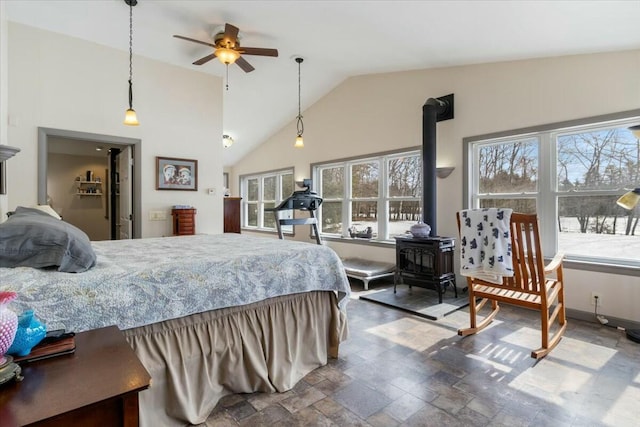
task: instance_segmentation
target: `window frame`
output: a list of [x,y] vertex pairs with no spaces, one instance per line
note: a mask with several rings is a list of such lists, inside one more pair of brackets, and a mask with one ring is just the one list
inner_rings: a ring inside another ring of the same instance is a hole
[[[391,197],[389,193],[388,164],[390,159],[415,155],[421,158],[422,154],[420,145],[401,149],[321,162],[311,164],[311,174],[315,189],[323,199],[323,204],[329,202],[342,202],[341,220],[343,225],[341,233],[326,233],[322,231],[322,208],[317,214],[320,234],[323,239],[333,239],[358,243],[381,243],[386,244],[395,242],[393,236],[389,236],[389,206],[391,201],[409,200],[421,203],[422,193],[416,197],[398,196]],[[368,239],[352,239],[349,235],[348,229],[351,225],[353,203],[359,201],[369,202],[376,201],[377,205],[378,229],[376,238]],[[352,191],[352,167],[355,165],[378,162],[378,197],[354,197]],[[342,167],[344,179],[342,197],[324,197],[321,190],[322,186],[322,170],[335,168]],[[422,174],[420,170],[420,180]]]
[[[559,198],[566,197],[613,195],[620,196],[620,189],[602,190],[560,191],[557,182],[557,137],[578,132],[584,133],[617,127],[637,125],[640,120],[640,109],[575,120],[554,123],[538,126],[463,138],[463,208],[478,207],[481,199],[499,196],[512,199],[533,197],[536,202],[537,211],[541,226],[542,250],[548,258],[554,256],[558,251],[559,232],[557,232],[556,221],[558,214]],[[538,184],[536,192],[505,193],[482,195],[477,195],[478,183],[478,167],[476,163],[478,147],[488,144],[501,143],[529,138],[538,140]],[[593,271],[612,272],[623,274],[640,275],[640,261],[612,258],[601,259],[573,254],[567,254],[565,264]]]
[[[275,170],[255,173],[245,174],[239,176],[240,183],[241,209],[241,229],[248,231],[264,232],[269,233],[277,233],[277,227],[264,227],[265,207],[265,203],[274,203],[274,200],[264,200],[264,185],[265,179],[276,177],[275,200],[275,207],[291,194],[282,195],[283,187],[283,177],[290,174],[293,181],[293,186],[295,189],[295,171],[293,167]],[[248,199],[248,182],[254,179],[258,179],[258,197],[256,201]],[[257,206],[257,226],[248,225],[249,208],[254,205]],[[294,230],[292,225],[284,225],[282,228],[284,234],[294,235]],[[287,217],[292,216],[291,212]]]

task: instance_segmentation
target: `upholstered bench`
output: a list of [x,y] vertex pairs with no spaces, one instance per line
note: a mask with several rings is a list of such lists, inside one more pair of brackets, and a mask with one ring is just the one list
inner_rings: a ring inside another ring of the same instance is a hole
[[368,291],[368,283],[372,280],[390,276],[393,276],[395,271],[395,263],[388,263],[368,260],[357,258],[347,258],[342,260],[345,270],[347,276],[351,278],[357,279],[362,281],[364,285],[364,289]]

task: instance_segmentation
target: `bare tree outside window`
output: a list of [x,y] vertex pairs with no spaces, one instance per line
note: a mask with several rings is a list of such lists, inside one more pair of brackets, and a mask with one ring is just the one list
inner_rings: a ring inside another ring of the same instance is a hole
[[[624,188],[637,188],[639,181],[640,141],[625,128],[615,128],[600,131],[571,134],[558,137],[557,150],[558,191],[579,194],[561,198],[559,203],[560,231],[602,234],[619,234],[634,235],[637,212],[624,210],[616,205],[615,201]],[[590,195],[589,191],[612,191],[612,195]]]
[[481,148],[479,154],[479,170],[480,174],[479,193],[513,193],[537,191],[538,177],[538,140],[526,140],[485,146]]
[[276,207],[276,198],[277,176],[269,176],[263,178],[263,228],[276,228],[275,217],[272,212],[267,210]]
[[415,223],[422,220],[422,204],[420,200],[422,193],[422,162],[419,155],[412,155],[389,159],[387,164],[388,174],[389,212],[388,211],[389,225],[389,236],[395,236],[403,234]]
[[323,202],[320,207],[321,227],[321,233],[335,234],[342,235],[342,204],[340,200],[344,197],[344,166],[330,167],[322,169],[320,176],[319,194],[323,197]]
[[376,237],[378,233],[378,209],[379,177],[380,169],[379,161],[356,164],[351,166],[351,225],[356,228],[360,233],[370,229],[372,237]]

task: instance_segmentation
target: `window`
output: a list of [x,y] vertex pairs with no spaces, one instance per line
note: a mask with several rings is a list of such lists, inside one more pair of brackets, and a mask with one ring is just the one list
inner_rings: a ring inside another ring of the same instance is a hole
[[422,179],[420,150],[362,157],[354,159],[317,164],[312,166],[315,188],[323,202],[318,211],[321,235],[328,237],[349,237],[356,233],[370,234],[373,239],[386,240],[405,233],[411,225],[421,219],[421,205]]
[[607,121],[585,120],[579,125],[565,126],[551,125],[538,132],[495,138],[471,138],[467,141],[468,169],[468,202],[470,207],[507,207],[519,212],[538,214],[543,235],[544,252],[548,257],[562,250],[570,260],[622,265],[640,265],[640,230],[637,226],[640,212],[640,207],[630,212],[616,205],[617,198],[630,189],[640,186],[640,140],[627,128],[638,123],[638,118]]
[[[289,169],[285,170],[252,175],[241,175],[242,218],[242,227],[257,230],[276,231],[275,217],[272,211],[267,210],[276,206],[291,194],[294,190],[293,170]],[[292,212],[280,212],[280,218],[288,218],[292,217]],[[283,231],[292,233],[292,226],[283,226]]]

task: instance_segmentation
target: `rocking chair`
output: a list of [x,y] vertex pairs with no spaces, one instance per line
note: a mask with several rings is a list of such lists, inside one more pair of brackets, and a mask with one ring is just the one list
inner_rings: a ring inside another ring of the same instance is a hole
[[[540,312],[541,320],[541,348],[531,352],[531,357],[537,359],[544,357],[558,344],[567,326],[565,313],[564,290],[562,263],[563,255],[558,253],[545,268],[540,242],[537,217],[533,214],[511,213],[510,224],[511,243],[514,277],[502,277],[502,284],[491,283],[474,277],[467,277],[469,299],[470,327],[458,330],[458,335],[463,336],[474,334],[489,325],[499,311],[499,302],[533,309]],[[479,323],[476,317],[479,310],[488,302],[491,301],[491,312]],[[558,319],[558,329],[550,336],[550,326]],[[458,229],[460,230],[460,213],[457,214]]]

